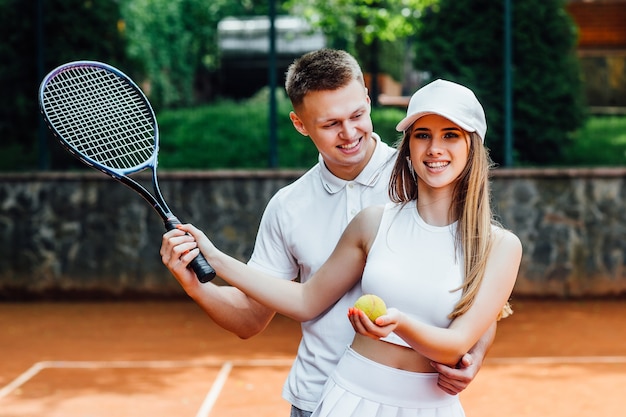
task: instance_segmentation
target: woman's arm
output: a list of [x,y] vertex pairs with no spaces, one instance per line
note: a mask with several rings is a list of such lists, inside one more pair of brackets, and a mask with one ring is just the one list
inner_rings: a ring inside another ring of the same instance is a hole
[[441,328],[426,324],[390,307],[387,315],[379,317],[374,326],[360,311],[353,309],[350,312],[353,325],[358,332],[375,338],[387,336],[392,330],[401,337],[414,349],[431,360],[451,366],[455,366],[464,354],[473,347],[483,334],[492,326],[503,306],[510,297],[517,275],[522,253],[521,243],[514,234],[501,230],[491,251],[482,284],[470,309],[452,322],[448,328]]
[[361,277],[365,263],[367,251],[376,234],[382,213],[382,208],[373,208],[360,212],[347,227],[331,256],[309,280],[303,284],[292,281],[280,280],[260,272],[218,250],[202,231],[189,224],[178,226],[180,230],[190,234],[194,239],[190,239],[186,253],[181,256],[181,262],[186,265],[201,251],[207,260],[216,271],[217,275],[233,286],[238,288],[257,301],[278,312],[299,321],[309,320],[320,314],[347,292]]

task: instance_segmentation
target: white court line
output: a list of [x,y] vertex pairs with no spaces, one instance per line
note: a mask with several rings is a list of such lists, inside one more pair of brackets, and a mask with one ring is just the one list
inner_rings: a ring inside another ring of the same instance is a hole
[[[45,369],[96,369],[129,368],[151,368],[156,369],[198,367],[220,367],[220,371],[195,417],[208,417],[226,382],[233,367],[237,366],[252,367],[289,366],[293,363],[293,359],[261,359],[259,360],[233,360],[229,361],[213,360],[159,361],[42,361],[36,363],[0,390],[0,399],[4,398],[33,378],[41,371]],[[530,365],[586,364],[613,364],[626,363],[626,356],[571,356],[567,357],[522,357],[500,358],[487,358],[484,364],[503,365],[525,364]]]
[[570,356],[568,357],[522,357],[500,358],[486,358],[485,364],[501,365],[500,364],[506,365],[517,364],[539,365],[578,364],[613,364],[626,363],[626,356]]
[[199,367],[220,367],[227,362],[231,363],[235,366],[266,367],[271,366],[290,366],[293,362],[293,358],[289,359],[269,359],[247,360],[192,360],[168,361],[161,360],[153,361],[53,361],[44,361],[36,363],[45,368],[87,369],[112,368],[176,368]]
[[219,396],[223,387],[224,386],[232,368],[232,362],[226,362],[222,367],[218,376],[202,404],[195,417],[208,417],[213,408],[213,407]]
[[8,395],[13,391],[34,377],[38,373],[45,368],[44,361],[36,363],[30,368],[0,390],[0,399]]
[[[225,382],[220,379],[225,371],[225,378],[227,378],[229,373],[233,366],[252,367],[289,366],[293,364],[293,359],[260,359],[258,360],[233,360],[229,361],[215,360],[151,361],[42,361],[36,363],[0,390],[0,399],[4,398],[36,376],[41,371],[45,369],[102,369],[125,368],[150,368],[154,369],[177,368],[206,367],[221,367],[220,373],[218,379],[222,386],[217,385],[218,391],[218,395]],[[213,390],[216,386],[215,383],[204,402],[206,403]],[[207,417],[210,409],[204,414],[199,414],[195,417]],[[202,410],[208,407],[203,403]]]

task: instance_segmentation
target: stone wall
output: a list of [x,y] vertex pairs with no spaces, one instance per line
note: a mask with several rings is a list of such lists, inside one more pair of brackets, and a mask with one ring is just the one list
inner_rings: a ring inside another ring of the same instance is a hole
[[[177,283],[162,264],[158,253],[164,228],[159,216],[134,192],[96,171],[75,173],[0,174],[0,299],[115,297],[170,297],[183,295]],[[493,174],[493,202],[502,224],[522,238],[524,255],[515,291],[515,295],[568,298],[587,296],[612,296],[626,294],[626,169],[612,169],[496,170]],[[276,190],[296,179],[302,171],[210,171],[206,172],[163,172],[159,174],[161,188],[173,212],[184,222],[192,222],[205,231],[221,249],[245,261],[251,252],[260,218],[267,201]],[[149,184],[149,177],[141,175],[141,181]]]

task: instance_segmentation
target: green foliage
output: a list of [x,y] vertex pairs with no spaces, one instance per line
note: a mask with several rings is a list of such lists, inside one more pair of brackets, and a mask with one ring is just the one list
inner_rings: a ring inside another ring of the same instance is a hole
[[626,117],[622,116],[597,116],[589,118],[586,124],[573,136],[572,143],[564,148],[562,161],[553,161],[554,165],[567,166],[587,166],[591,167],[606,166],[623,166],[626,162]]
[[293,15],[302,16],[309,21],[313,28],[320,29],[325,35],[331,47],[347,50],[357,58],[366,72],[374,73],[383,72],[389,74],[397,81],[402,81],[405,50],[404,49],[404,40],[416,32],[421,23],[420,14],[426,7],[435,4],[439,0],[287,0],[285,6]]
[[[269,146],[267,89],[252,99],[240,102],[226,101],[198,107],[161,111],[158,116],[161,138],[159,160],[160,169],[168,170],[241,169],[268,169],[268,150]],[[563,157],[560,161],[550,163],[555,166],[586,166],[590,167],[609,166],[623,166],[626,158],[626,116],[596,116],[589,119],[587,124],[578,132],[572,145],[565,148]],[[287,116],[291,108],[287,99],[281,94],[278,105],[278,168],[306,169],[316,163],[318,154],[310,139],[297,133]],[[36,152],[25,150],[21,144],[4,144],[0,145],[0,172],[29,170],[36,162]],[[371,113],[375,129],[384,141],[392,145],[400,138],[394,127],[405,112],[395,108],[378,108]],[[82,164],[76,163],[76,169],[86,170]],[[57,148],[56,141],[51,140],[50,145]]]
[[[261,101],[262,92],[257,97],[241,102],[223,100],[212,105],[180,110],[163,110],[158,116],[161,138],[159,163],[162,168],[206,169],[229,168],[268,168],[269,155],[268,100]],[[278,100],[278,134],[281,150],[279,157],[280,167],[292,167],[304,158],[310,160],[314,152],[303,152],[303,147],[289,146],[298,142],[303,142],[302,137],[291,127],[291,123],[287,115],[290,109],[288,101],[282,94]],[[291,149],[282,153],[283,147]]]
[[124,37],[119,27],[121,16],[118,3],[113,1],[77,0],[50,0],[42,2],[43,6],[45,42],[44,46],[45,62],[48,69],[73,60],[94,60],[105,61],[113,65],[124,67],[129,65],[126,55]]
[[[527,0],[523,2],[513,2],[513,61],[514,65],[513,92],[514,145],[517,164],[547,164],[561,159],[565,148],[571,145],[573,133],[584,124],[584,110],[580,67],[575,52],[576,33],[573,21],[565,11],[562,0]],[[475,91],[486,110],[489,127],[486,142],[495,161],[501,163],[503,159],[504,129],[504,46],[503,3],[489,0],[441,0],[437,6],[429,9],[415,38],[415,67],[430,72],[433,78],[444,78],[466,85]]]
[[515,4],[515,69],[514,88],[515,148],[520,157],[520,162],[543,164],[559,161],[565,150],[572,145],[574,133],[585,124],[585,113],[582,75],[579,62],[575,54],[576,38],[576,28],[571,18],[564,9],[564,2],[555,0],[547,2],[535,0]]
[[[0,133],[2,148],[22,149],[22,156],[37,154],[38,125],[41,119],[38,111],[37,92],[41,80],[46,73],[62,63],[75,60],[104,60],[118,65],[125,62],[123,39],[117,28],[119,13],[117,3],[112,1],[61,0],[36,1],[0,0],[0,62],[0,89],[4,98],[0,103]],[[67,156],[53,153],[53,166],[64,166]],[[35,169],[37,165],[36,159],[23,168]],[[26,164],[24,157],[19,159]]]
[[383,141],[393,146],[401,139],[401,135],[395,128],[399,121],[406,116],[406,111],[398,108],[388,107],[378,107],[372,111],[372,119],[374,127],[374,131],[380,136]]
[[142,63],[149,87],[148,94],[154,108],[184,106],[193,103],[193,85],[194,75],[201,60],[202,49],[206,42],[213,44],[205,28],[212,26],[207,2],[197,2],[182,0],[134,0],[126,2],[123,11],[128,42],[128,54]]
[[[223,17],[267,14],[267,0],[106,0],[48,0],[34,1],[0,0],[0,59],[0,90],[4,94],[0,106],[0,170],[33,170],[38,168],[38,148],[42,143],[51,157],[50,168],[57,170],[80,165],[49,137],[40,144],[38,130],[41,120],[37,106],[37,88],[44,74],[61,63],[84,59],[104,61],[122,69],[145,88],[158,111],[163,133],[162,153],[175,159],[162,161],[166,168],[263,167],[267,166],[267,91],[246,102],[222,102],[196,109],[198,85],[207,85],[206,79],[218,66],[217,24]],[[503,12],[502,1],[474,0],[277,0],[278,13],[289,11],[305,17],[328,36],[333,46],[354,52],[366,71],[380,70],[401,80],[405,55],[403,38],[410,37],[416,49],[416,69],[430,71],[433,76],[456,80],[474,89],[486,108],[489,125],[487,142],[496,161],[503,160]],[[574,54],[576,28],[564,9],[562,0],[526,0],[513,3],[514,43],[514,145],[518,165],[551,164],[623,165],[623,136],[614,130],[597,136],[596,132],[613,123],[610,118],[593,118],[586,126],[578,59]],[[279,166],[304,168],[317,162],[317,154],[309,139],[296,134],[287,116],[291,105],[283,97],[279,102],[278,118]],[[376,131],[392,144],[398,136],[393,128],[402,115],[400,110],[376,108],[372,114]],[[199,149],[219,149],[196,162],[190,162],[203,152],[182,155],[185,141],[202,144]],[[39,33],[38,15],[44,19]],[[179,106],[180,111],[164,111]]]
[[390,42],[401,40],[413,34],[420,23],[418,19],[422,10],[428,6],[435,4],[438,0],[295,0],[287,0],[285,6],[295,15],[302,16],[312,23],[315,27],[322,29],[329,39],[339,43],[336,47],[350,50],[359,38],[366,44],[370,44],[375,40]]
[[216,71],[219,61],[219,54],[217,38],[217,27],[220,20],[228,16],[242,16],[267,13],[267,2],[259,0],[237,1],[225,0],[123,0],[123,12],[128,42],[128,54],[143,65],[143,73],[149,87],[148,95],[154,108],[165,108],[188,107],[196,103],[195,88],[200,75]]
[[[225,100],[215,104],[186,109],[164,110],[158,114],[161,141],[159,157],[159,166],[164,169],[217,169],[234,168],[257,169],[268,168],[269,154],[269,107],[268,88],[249,100],[238,102]],[[277,135],[278,139],[278,167],[283,168],[308,168],[318,161],[318,153],[309,138],[301,135],[294,129],[288,116],[291,109],[291,105],[283,91],[277,91],[278,111]],[[398,109],[377,109],[373,119],[376,130],[387,143],[395,143],[398,134],[395,130],[395,126],[405,112]]]
[[[195,108],[163,111],[158,115],[161,137],[160,167],[166,169],[205,169],[230,168],[263,169],[268,168],[268,90],[266,89],[251,99],[239,102],[227,101]],[[626,158],[626,116],[593,116],[577,133],[572,144],[564,148],[562,159],[550,162],[551,166],[586,166],[590,167],[613,166],[623,166]],[[279,167],[305,169],[316,163],[318,154],[310,139],[296,132],[289,119],[290,104],[283,91],[278,91],[278,148]],[[375,130],[385,142],[394,145],[401,136],[395,130],[395,126],[405,113],[402,109],[384,107],[373,110],[372,115]]]
[[2,143],[0,146],[0,172],[5,172],[28,171],[34,170],[37,162],[37,155],[34,149],[25,147],[23,144],[17,143]]

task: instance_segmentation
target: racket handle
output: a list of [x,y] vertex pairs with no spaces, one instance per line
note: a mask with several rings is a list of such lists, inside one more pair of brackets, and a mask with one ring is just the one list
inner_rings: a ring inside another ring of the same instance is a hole
[[[205,283],[210,281],[216,276],[216,272],[212,267],[200,252],[197,257],[188,265],[195,273],[198,279],[201,283]],[[173,216],[168,218],[165,222],[165,226],[168,231],[173,229],[181,223],[176,217]]]
[[211,281],[216,276],[216,272],[201,253],[190,263],[191,267],[197,275],[198,279],[201,283],[205,283]]

